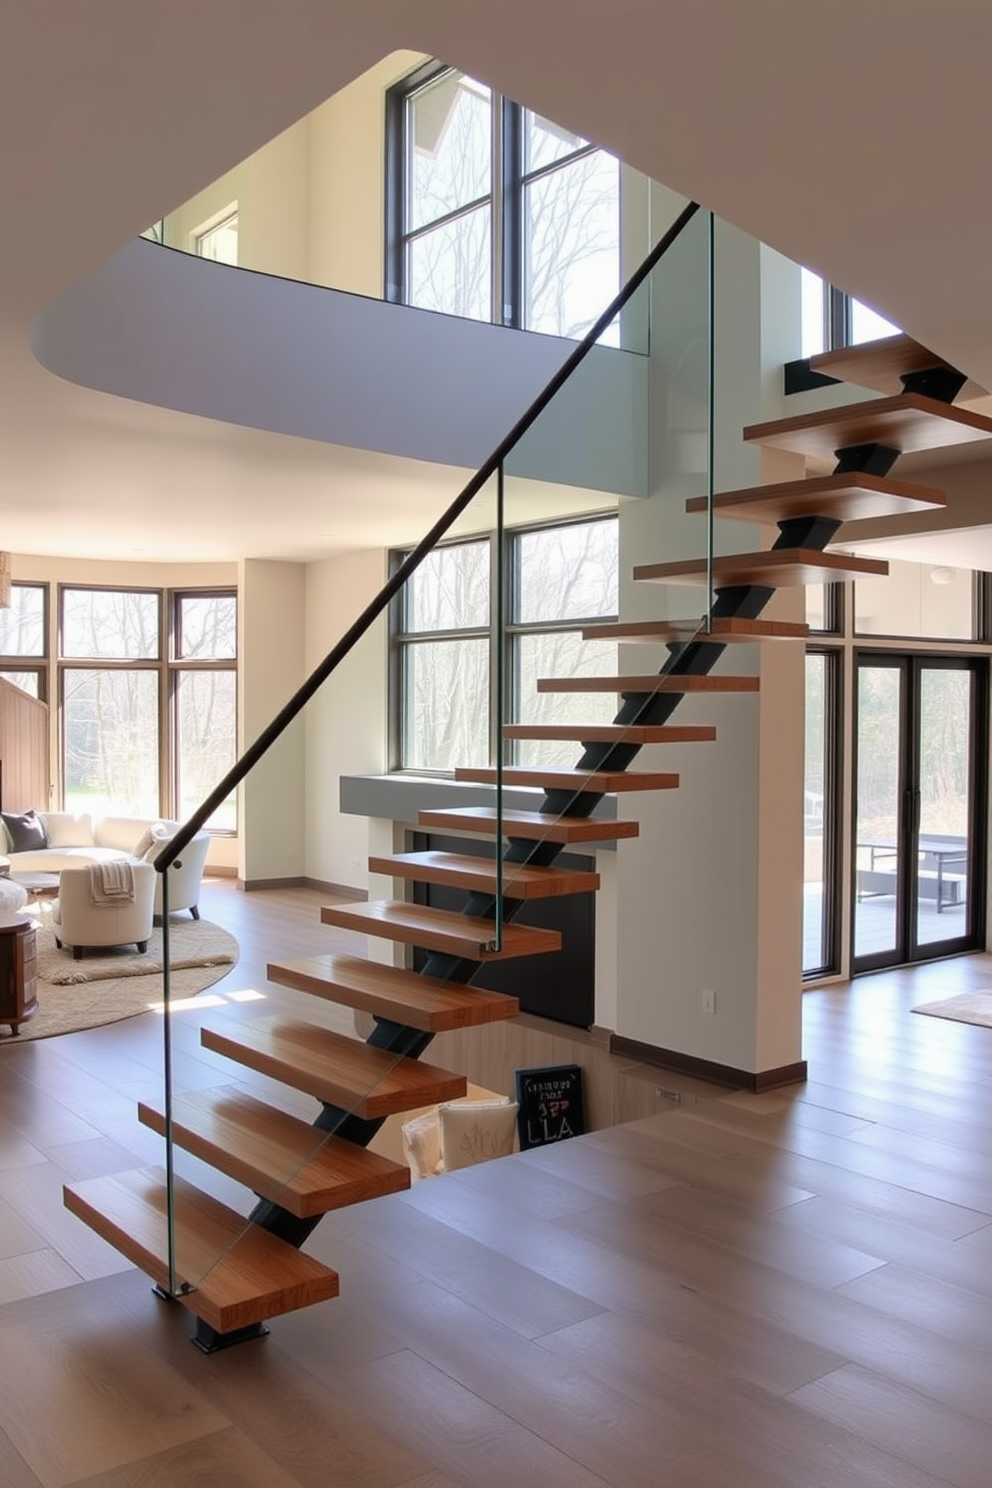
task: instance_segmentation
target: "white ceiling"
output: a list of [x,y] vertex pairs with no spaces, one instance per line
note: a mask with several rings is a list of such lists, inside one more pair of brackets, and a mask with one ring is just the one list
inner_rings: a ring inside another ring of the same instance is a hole
[[63,383],[37,366],[27,345],[32,320],[45,305],[161,215],[263,144],[382,56],[402,46],[441,55],[609,147],[635,165],[859,294],[984,384],[992,387],[992,300],[987,291],[992,212],[988,159],[992,106],[987,76],[992,47],[992,7],[959,0],[928,6],[897,0],[749,0],[519,0],[485,8],[450,0],[180,0],[152,8],[123,0],[1,0],[0,113],[0,502],[3,545],[16,551],[113,557],[228,558],[247,553],[298,559],[395,538],[397,521],[415,533],[457,484],[458,472],[232,426],[144,406]]

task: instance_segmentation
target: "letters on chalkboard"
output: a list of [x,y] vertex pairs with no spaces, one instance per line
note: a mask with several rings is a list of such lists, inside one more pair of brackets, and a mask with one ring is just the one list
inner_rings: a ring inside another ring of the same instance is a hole
[[518,1105],[518,1125],[520,1148],[524,1150],[583,1134],[585,1130],[581,1067],[574,1064],[516,1071],[516,1090]]

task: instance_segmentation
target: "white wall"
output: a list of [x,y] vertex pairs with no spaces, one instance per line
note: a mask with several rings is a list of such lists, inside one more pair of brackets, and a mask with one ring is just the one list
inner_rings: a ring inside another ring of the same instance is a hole
[[[304,679],[305,567],[299,564],[247,559],[240,564],[239,645],[241,668],[239,695],[239,733],[243,749],[251,745]],[[239,793],[240,846],[239,877],[246,884],[304,876],[307,808],[305,794],[305,721],[299,717],[244,780]]]
[[[800,1058],[803,675],[801,647],[729,646],[716,670],[721,673],[760,674],[760,695],[692,698],[681,703],[672,722],[716,724],[717,743],[646,749],[635,768],[675,769],[681,777],[680,790],[635,798],[641,836],[617,849],[617,1034],[751,1072],[787,1066]],[[684,499],[706,492],[708,285],[701,231],[693,223],[685,249],[660,266],[653,348],[652,492],[647,502],[621,502],[621,615],[631,619],[699,616],[706,602],[703,589],[633,584],[633,564],[705,555],[706,519],[685,515]],[[764,353],[760,244],[719,223],[716,240],[715,484],[718,491],[759,483],[761,456],[740,442],[743,425],[760,420],[769,383],[768,362],[781,356],[781,327],[770,317]],[[768,535],[747,524],[720,522],[714,533],[716,551],[745,551],[767,545]],[[655,671],[665,658],[663,650],[624,647],[624,665]],[[703,991],[716,993],[716,1014],[703,1011]],[[802,602],[777,598],[776,615]]]
[[193,252],[197,230],[236,204],[239,216],[238,263],[243,267],[374,297],[383,297],[384,145],[384,99],[387,88],[424,59],[419,52],[401,51],[389,55],[278,137],[165,217],[165,244]]
[[[382,616],[310,702],[306,716],[306,875],[322,882],[363,890],[368,888],[368,820],[339,812],[339,779],[346,774],[376,774],[386,769],[387,693],[387,627]],[[386,582],[387,558],[381,549],[307,565],[305,593],[306,641],[306,672],[310,674]]]

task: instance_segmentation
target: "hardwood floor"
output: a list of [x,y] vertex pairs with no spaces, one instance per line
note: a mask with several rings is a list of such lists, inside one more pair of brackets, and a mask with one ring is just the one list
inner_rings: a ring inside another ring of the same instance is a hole
[[[341,1298],[274,1321],[270,1338],[206,1359],[189,1345],[189,1315],[152,1298],[148,1282],[61,1207],[61,1182],[160,1160],[159,1139],[136,1123],[135,1104],[159,1089],[161,1020],[153,1013],[97,1031],[0,1050],[0,1483],[5,1488],[164,1488],[175,1484],[270,1488],[508,1488],[988,1488],[992,1458],[992,1031],[911,1014],[913,1004],[992,985],[992,956],[972,956],[806,993],[804,1015],[810,1083],[760,1096],[714,1091],[711,1099],[562,1144],[473,1168],[328,1216],[307,1247],[341,1274]],[[176,1019],[176,1084],[187,1089],[254,1079],[198,1047],[197,1029],[213,993],[232,1018],[299,1004],[298,995],[265,982],[268,958],[363,949],[362,937],[318,924],[319,895],[302,890],[242,895],[223,881],[206,885],[203,912],[238,935],[240,965]],[[320,1002],[307,1012],[348,1033],[352,1016]]]

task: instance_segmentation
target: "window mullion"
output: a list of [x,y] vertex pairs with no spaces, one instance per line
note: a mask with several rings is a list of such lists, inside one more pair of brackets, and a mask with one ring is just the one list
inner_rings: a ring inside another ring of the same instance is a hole
[[523,266],[522,259],[523,237],[522,221],[523,109],[505,98],[502,102],[501,123],[502,146],[500,168],[500,194],[501,228],[499,238],[501,261],[501,297],[495,303],[501,306],[503,323],[518,328],[523,327]]

